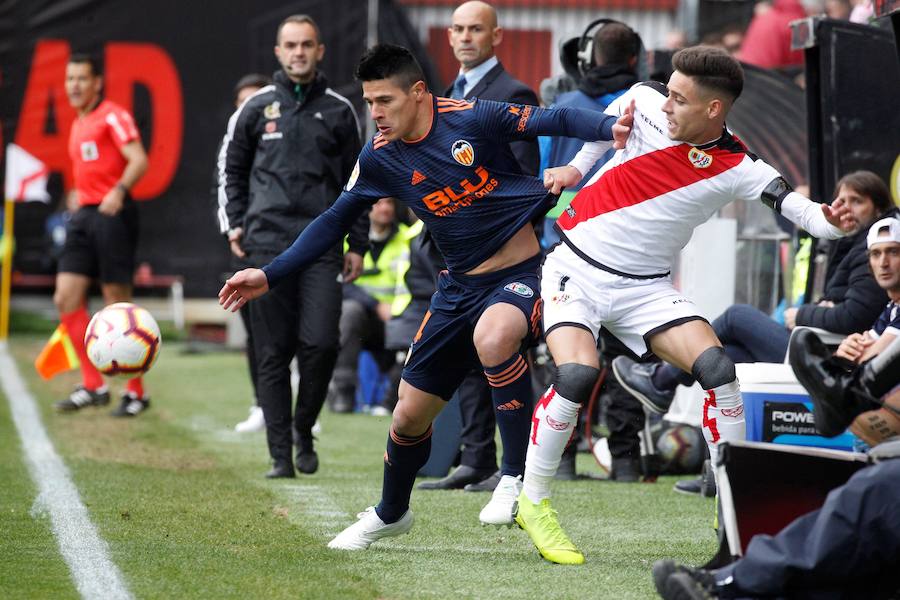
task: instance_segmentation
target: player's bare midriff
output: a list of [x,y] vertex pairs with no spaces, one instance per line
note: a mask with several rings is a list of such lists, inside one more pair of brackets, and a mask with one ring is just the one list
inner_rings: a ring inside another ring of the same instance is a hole
[[532,257],[540,251],[540,246],[532,226],[529,222],[519,230],[493,255],[475,268],[465,274],[473,275],[494,272],[520,263]]

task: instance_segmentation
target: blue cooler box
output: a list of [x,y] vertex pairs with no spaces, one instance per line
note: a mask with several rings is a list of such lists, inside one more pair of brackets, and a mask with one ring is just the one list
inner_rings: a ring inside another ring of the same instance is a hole
[[737,364],[745,410],[747,440],[799,446],[808,446],[853,451],[857,437],[848,431],[834,438],[826,438],[816,434],[812,402],[806,392],[796,380],[789,365],[767,363]]

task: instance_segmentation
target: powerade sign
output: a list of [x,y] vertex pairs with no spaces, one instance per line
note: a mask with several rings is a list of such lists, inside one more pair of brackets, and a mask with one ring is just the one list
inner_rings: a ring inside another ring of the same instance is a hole
[[763,441],[772,442],[780,435],[817,435],[815,428],[815,421],[813,413],[805,404],[796,403],[764,402],[763,431]]
[[826,438],[818,435],[815,429],[815,417],[812,403],[807,394],[773,393],[748,391],[743,393],[746,423],[746,440],[790,445],[818,447],[853,451],[855,436],[848,432],[834,438]]

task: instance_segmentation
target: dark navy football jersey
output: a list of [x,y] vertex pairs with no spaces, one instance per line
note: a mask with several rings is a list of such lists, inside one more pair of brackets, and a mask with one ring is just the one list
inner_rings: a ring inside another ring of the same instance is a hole
[[417,141],[388,141],[379,134],[365,146],[343,192],[334,205],[307,228],[289,249],[264,268],[271,286],[286,274],[302,267],[317,256],[315,250],[337,241],[357,216],[382,197],[396,197],[425,223],[443,256],[450,271],[463,273],[471,270],[492,256],[520,229],[537,215],[549,210],[556,198],[549,199],[540,179],[522,175],[507,142],[512,140],[532,139],[539,135],[561,135],[588,140],[611,140],[615,118],[602,113],[568,108],[550,109],[482,100],[457,100],[434,97],[431,129]]

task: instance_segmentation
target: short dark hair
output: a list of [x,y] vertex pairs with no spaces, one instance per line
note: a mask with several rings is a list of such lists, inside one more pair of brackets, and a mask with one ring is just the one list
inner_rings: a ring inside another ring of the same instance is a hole
[[849,187],[857,193],[870,199],[873,203],[879,215],[883,214],[889,210],[894,206],[892,201],[890,192],[887,186],[881,178],[873,172],[865,170],[858,170],[843,176],[836,184],[834,194],[836,198],[842,186]]
[[240,91],[245,88],[250,87],[261,88],[271,84],[271,78],[267,75],[256,73],[251,73],[243,76],[238,80],[233,89],[233,95],[235,100],[236,100]]
[[321,44],[322,40],[320,30],[314,19],[308,15],[304,14],[294,14],[285,18],[279,25],[276,32],[276,45],[280,45],[280,35],[285,25],[289,23],[304,24],[308,24],[314,29],[317,41]]
[[593,46],[595,63],[604,65],[627,64],[631,58],[636,57],[639,51],[638,37],[634,31],[624,23],[612,22],[604,25],[598,29],[594,35]]
[[739,97],[742,91],[744,80],[743,70],[739,62],[723,49],[711,46],[695,46],[680,50],[673,55],[672,60],[673,68],[679,72],[694,79],[697,84],[712,91],[723,93],[733,101]]
[[420,81],[425,81],[424,73],[418,62],[409,50],[401,46],[386,44],[379,44],[369,49],[362,55],[356,68],[355,75],[358,80],[362,82],[393,78],[402,88],[408,88]]
[[90,65],[92,76],[103,76],[103,65],[101,59],[96,55],[88,53],[74,53],[70,55],[68,62],[70,64],[86,64]]

